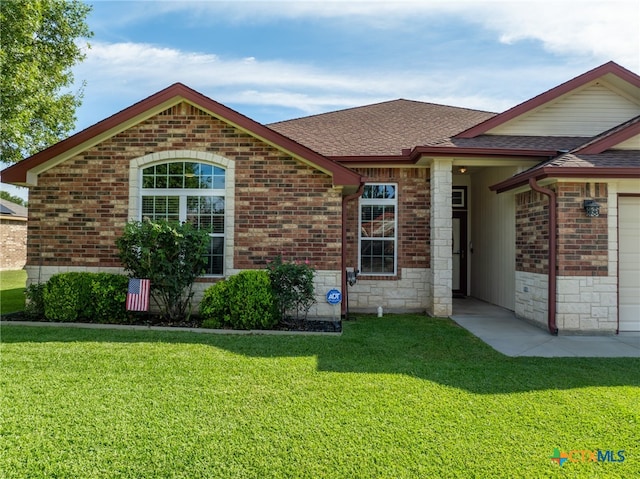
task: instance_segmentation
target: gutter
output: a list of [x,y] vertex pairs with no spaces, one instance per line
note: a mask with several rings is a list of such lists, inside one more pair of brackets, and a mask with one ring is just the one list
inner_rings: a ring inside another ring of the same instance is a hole
[[535,191],[547,196],[549,200],[548,252],[548,318],[547,320],[549,332],[553,335],[558,335],[558,329],[556,323],[556,304],[557,278],[556,274],[557,258],[556,252],[557,246],[556,232],[557,226],[557,198],[555,192],[550,189],[544,188],[538,185],[535,177],[529,177],[529,186]]
[[598,179],[609,178],[628,178],[637,179],[640,175],[638,167],[550,167],[546,166],[521,173],[489,187],[490,190],[498,193],[502,193],[528,184],[531,179],[535,181],[547,178],[594,178]]
[[419,146],[412,149],[403,149],[401,155],[351,155],[344,156],[328,155],[327,158],[341,164],[357,164],[368,165],[375,164],[414,165],[424,156],[437,157],[441,156],[461,158],[494,157],[513,157],[538,160],[546,160],[558,153],[554,150],[516,149],[510,148],[468,147],[444,146]]
[[348,296],[346,271],[347,255],[346,248],[347,238],[346,240],[347,232],[347,203],[358,198],[363,194],[365,184],[362,180],[356,193],[343,197],[342,202],[342,242],[341,265],[342,270],[341,275],[341,290],[343,293],[343,300],[341,304],[341,316],[346,319],[348,319]]
[[460,158],[484,156],[493,157],[513,157],[545,160],[552,156],[556,155],[558,151],[548,150],[526,149],[504,148],[474,147],[437,146],[419,146],[410,151],[409,156],[413,162],[417,162],[423,155],[436,156],[453,156]]

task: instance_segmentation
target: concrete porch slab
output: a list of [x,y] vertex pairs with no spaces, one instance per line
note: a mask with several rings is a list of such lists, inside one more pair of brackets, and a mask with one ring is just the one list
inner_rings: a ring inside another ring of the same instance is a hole
[[555,357],[640,357],[640,333],[624,333],[606,336],[553,336],[546,331],[517,318],[512,311],[469,297],[462,299],[454,299],[452,320],[488,344],[496,350],[508,356]]

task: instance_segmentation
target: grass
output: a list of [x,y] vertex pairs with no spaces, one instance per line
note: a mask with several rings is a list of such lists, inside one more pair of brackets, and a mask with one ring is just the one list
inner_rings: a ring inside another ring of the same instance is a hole
[[15,270],[11,271],[0,271],[0,314],[4,314],[24,310],[25,304],[25,299],[24,292],[27,278],[26,271],[22,270]]
[[[225,336],[172,332],[102,330],[2,325],[0,392],[0,469],[6,478],[273,478],[560,477],[638,477],[640,473],[640,359],[510,358],[501,355],[450,321],[403,314],[384,318],[366,317],[345,324],[342,337],[298,336]],[[624,450],[625,462],[582,462],[579,452],[561,467],[550,459],[556,447],[563,451]]]

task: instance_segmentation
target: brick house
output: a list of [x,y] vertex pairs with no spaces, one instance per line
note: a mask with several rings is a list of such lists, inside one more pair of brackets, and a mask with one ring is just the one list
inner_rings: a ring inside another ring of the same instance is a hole
[[[219,279],[244,269],[259,268],[279,253],[289,260],[309,260],[316,269],[317,304],[311,315],[331,316],[336,313],[323,297],[333,287],[348,293],[349,308],[354,311],[423,311],[436,316],[451,316],[454,296],[472,296],[508,309],[554,333],[614,333],[620,330],[640,330],[640,77],[611,61],[500,114],[405,100],[397,100],[267,125],[262,125],[181,84],[176,84],[3,171],[1,181],[30,187],[29,232],[26,270],[30,281],[43,280],[60,271],[121,271],[114,242],[127,220],[145,217],[184,220],[212,228],[207,272],[197,283],[200,292]],[[346,268],[360,270],[357,283],[347,287]]]
[[27,228],[28,211],[26,207],[4,199],[0,197],[0,243],[1,247],[0,264],[0,271],[15,270],[21,269],[25,266],[26,260]]

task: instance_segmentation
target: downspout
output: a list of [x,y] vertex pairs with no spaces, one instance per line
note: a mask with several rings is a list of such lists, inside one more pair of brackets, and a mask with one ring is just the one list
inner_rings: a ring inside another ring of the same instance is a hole
[[547,196],[549,199],[549,213],[548,236],[548,329],[551,334],[558,335],[558,329],[556,323],[556,302],[557,280],[556,272],[557,260],[557,256],[556,252],[557,246],[556,232],[557,228],[557,198],[556,194],[553,190],[539,186],[534,178],[529,178],[529,186],[535,191]]
[[347,308],[348,296],[346,270],[347,254],[346,250],[347,238],[347,203],[360,197],[363,193],[365,184],[361,181],[359,188],[354,194],[343,197],[342,202],[342,242],[341,265],[342,270],[341,277],[341,289],[344,299],[341,304],[341,314],[343,318],[347,319]]

